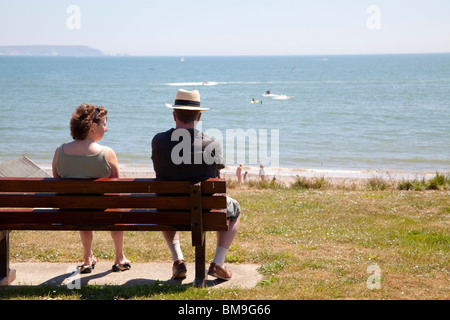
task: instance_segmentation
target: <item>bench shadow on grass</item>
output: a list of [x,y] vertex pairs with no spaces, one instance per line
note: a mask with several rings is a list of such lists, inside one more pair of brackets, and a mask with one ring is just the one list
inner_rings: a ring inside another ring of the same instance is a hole
[[[70,282],[70,278],[74,273],[68,273],[62,274],[47,280],[41,284],[37,285],[23,285],[0,287],[0,299],[43,299],[47,300],[56,299],[106,300],[115,299],[124,299],[144,297],[152,298],[157,295],[171,294],[175,294],[184,292],[190,288],[194,287],[192,282],[183,283],[184,279],[170,279],[166,280],[142,278],[138,278],[132,279],[123,284],[89,284],[93,280],[98,279],[106,276],[113,272],[110,270],[104,272],[86,275],[83,275],[78,278],[79,282]],[[207,288],[216,286],[224,282],[224,280],[216,279],[206,281]]]

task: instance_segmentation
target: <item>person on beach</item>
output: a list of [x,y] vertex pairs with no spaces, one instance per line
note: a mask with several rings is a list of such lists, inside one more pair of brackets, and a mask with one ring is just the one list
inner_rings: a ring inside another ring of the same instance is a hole
[[263,180],[264,182],[265,174],[264,168],[262,164],[260,164],[259,176],[262,182]]
[[[156,134],[152,140],[152,157],[156,178],[164,180],[176,180],[199,181],[220,177],[220,170],[224,168],[220,143],[211,138],[202,132],[196,129],[197,124],[201,117],[202,112],[210,109],[200,107],[200,95],[197,90],[189,91],[181,89],[177,92],[174,105],[166,104],[169,108],[173,109],[173,118],[175,122],[175,128]],[[214,257],[208,269],[208,275],[225,280],[231,279],[232,273],[225,266],[225,258],[229,248],[238,230],[240,222],[240,207],[237,201],[227,196],[227,216],[229,220],[229,231],[217,231],[217,243]],[[174,279],[186,277],[187,270],[185,261],[180,246],[180,232],[162,231],[163,235],[172,255],[173,262],[172,273]],[[187,148],[183,148],[183,153],[187,150],[191,154],[180,156],[179,145],[184,143]],[[172,152],[175,147],[178,152]]]
[[242,176],[242,170],[243,166],[241,163],[238,168],[236,170],[236,176],[238,180],[239,184],[241,184]]
[[[56,148],[52,163],[53,178],[72,178],[83,179],[106,178],[119,178],[119,167],[117,158],[115,152],[110,148],[96,143],[102,139],[107,130],[106,124],[107,120],[107,110],[102,106],[98,107],[92,104],[82,103],[73,113],[70,122],[70,126],[71,134],[74,140],[71,142],[62,144]],[[84,252],[84,263],[80,268],[80,273],[91,273],[94,268],[97,261],[93,254],[92,247],[94,231],[79,231]],[[116,258],[111,270],[115,271],[124,271],[131,268],[130,261],[125,256],[123,251],[124,241],[124,235],[123,231],[111,231],[111,235],[115,248]]]

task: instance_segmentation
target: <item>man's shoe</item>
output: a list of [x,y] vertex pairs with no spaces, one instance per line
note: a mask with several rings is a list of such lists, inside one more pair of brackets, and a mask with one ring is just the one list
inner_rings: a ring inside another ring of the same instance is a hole
[[178,259],[173,264],[172,270],[173,274],[173,279],[178,279],[187,277],[186,276],[187,270],[186,265],[184,260]]
[[211,263],[207,274],[218,278],[224,280],[230,280],[232,276],[232,273],[224,267],[222,267],[215,263]]

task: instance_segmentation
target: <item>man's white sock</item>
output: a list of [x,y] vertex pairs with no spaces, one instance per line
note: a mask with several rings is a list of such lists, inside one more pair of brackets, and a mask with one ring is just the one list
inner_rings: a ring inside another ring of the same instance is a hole
[[181,249],[179,240],[174,240],[169,243],[167,243],[170,250],[172,254],[172,257],[174,262],[179,259],[183,260],[184,258]]
[[225,258],[228,251],[228,250],[229,249],[218,246],[217,245],[214,258],[212,262],[222,267],[224,267]]

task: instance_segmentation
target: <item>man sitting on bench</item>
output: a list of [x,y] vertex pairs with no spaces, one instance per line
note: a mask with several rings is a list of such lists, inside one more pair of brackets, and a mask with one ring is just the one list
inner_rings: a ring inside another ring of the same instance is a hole
[[[174,105],[166,104],[166,106],[173,109],[173,117],[177,128],[156,134],[152,141],[152,159],[157,178],[164,180],[178,180],[199,181],[220,177],[220,170],[224,168],[220,143],[196,129],[196,126],[202,115],[201,111],[206,111],[210,108],[200,108],[200,95],[197,90],[189,91],[180,89],[177,93]],[[217,231],[217,244],[214,258],[208,269],[208,274],[224,280],[231,280],[232,274],[224,265],[226,255],[239,227],[240,206],[236,200],[227,196],[227,216],[229,220],[229,231]],[[173,278],[184,278],[187,272],[186,265],[180,246],[179,231],[163,231],[164,238],[171,252],[174,263],[172,268]]]

